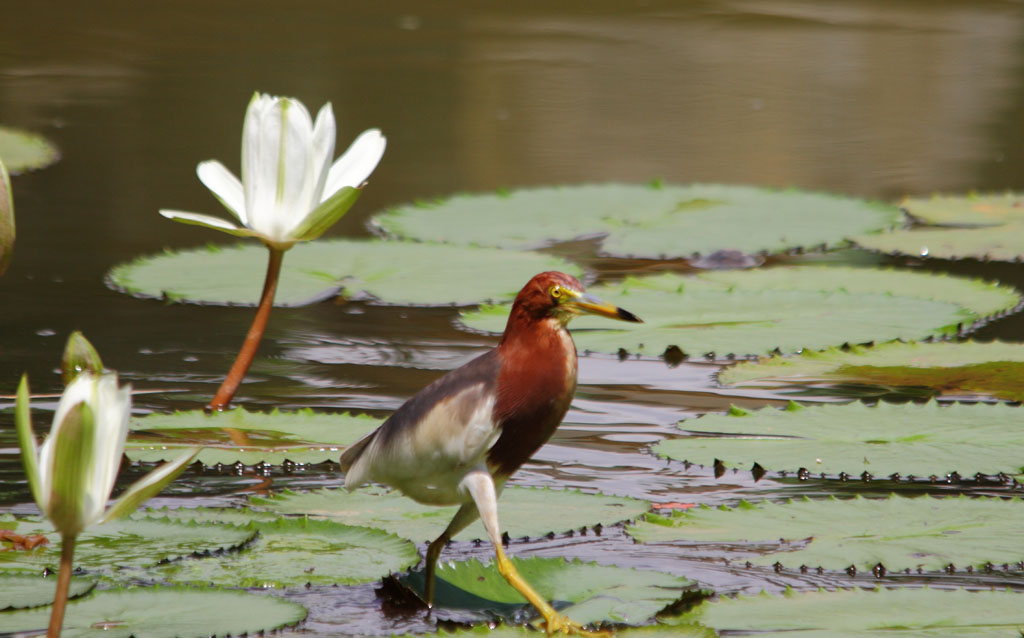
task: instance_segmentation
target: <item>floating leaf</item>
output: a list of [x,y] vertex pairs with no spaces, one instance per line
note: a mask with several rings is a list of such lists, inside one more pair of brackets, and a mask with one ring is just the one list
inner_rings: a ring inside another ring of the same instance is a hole
[[[7,573],[0,573],[0,611],[49,605],[53,602],[56,589],[56,576],[45,577],[35,574]],[[69,598],[76,598],[91,591],[95,584],[95,580],[73,576],[70,583]]]
[[25,171],[43,168],[59,160],[59,153],[55,145],[42,136],[28,131],[10,127],[0,126],[0,157],[11,174],[17,174]]
[[853,237],[857,244],[865,248],[886,253],[950,259],[969,257],[1002,261],[1017,261],[1024,257],[1024,196],[1018,193],[976,194],[911,198],[903,202],[902,207],[916,219],[936,226],[918,227],[886,233],[866,234]]
[[610,183],[522,189],[500,194],[458,195],[438,202],[409,205],[389,210],[375,217],[373,223],[384,232],[399,237],[430,241],[509,248],[533,248],[580,238],[603,237],[602,251],[609,255],[650,258],[683,257],[729,249],[744,253],[779,252],[802,246],[836,245],[847,236],[890,227],[900,219],[896,208],[838,196],[789,190],[771,190],[746,186],[706,185],[631,185]]
[[[673,625],[660,624],[651,626],[616,628],[614,634],[616,638],[717,638],[718,634],[709,628],[696,625],[677,624]],[[542,635],[536,630],[521,626],[500,625],[492,629],[488,624],[479,624],[468,628],[450,631],[440,628],[436,634],[430,634],[439,638],[538,638]],[[413,635],[405,635],[400,638],[414,638]]]
[[[533,253],[406,242],[327,240],[297,244],[285,256],[275,300],[276,306],[302,306],[341,292],[345,297],[370,297],[383,303],[405,305],[469,305],[512,298],[534,274],[548,270],[560,270],[578,275],[581,269],[555,257]],[[255,305],[259,299],[268,253],[262,246],[247,243],[224,247],[188,250],[141,258],[114,268],[106,278],[113,287],[137,296],[193,303]]]
[[822,352],[804,352],[801,356],[772,358],[758,362],[744,362],[725,369],[719,375],[719,381],[728,384],[766,384],[770,381],[806,384],[816,382],[871,384],[888,387],[925,387],[942,394],[980,393],[1017,401],[1024,400],[1024,345],[998,342],[984,343],[910,343],[892,342],[873,347],[832,348]]
[[[200,638],[254,635],[297,623],[305,618],[307,612],[301,605],[273,596],[225,590],[161,587],[104,590],[88,597],[69,602],[61,634],[63,638],[130,638],[134,636],[149,638]],[[48,624],[50,609],[38,609],[0,613],[0,633],[18,633],[45,629]]]
[[259,512],[245,508],[169,507],[143,508],[138,510],[130,515],[132,519],[165,519],[206,524],[212,523],[239,526],[244,526],[254,522],[264,523],[276,521],[280,518],[277,514],[266,512]]
[[159,569],[162,576],[170,582],[265,588],[299,586],[309,583],[323,585],[363,583],[376,580],[389,573],[402,570],[419,561],[420,557],[413,543],[381,530],[346,525],[330,521],[301,518],[282,519],[271,522],[251,522],[246,529],[259,531],[258,539],[240,551],[211,560],[189,560],[175,562]]
[[228,411],[209,413],[199,410],[166,414],[154,414],[132,419],[130,426],[132,430],[124,452],[131,460],[153,462],[176,457],[184,449],[203,447],[197,459],[206,465],[243,463],[252,466],[261,462],[276,465],[288,460],[295,463],[336,462],[342,450],[379,426],[382,420],[365,415],[316,413],[308,409],[291,412],[273,411],[269,413],[250,412],[239,408]]
[[[107,571],[117,568],[150,566],[162,561],[173,560],[190,555],[224,551],[242,546],[253,539],[256,532],[226,525],[204,525],[179,523],[163,520],[119,520],[92,527],[80,534],[76,543],[74,560],[75,566],[91,571]],[[0,527],[11,529],[22,535],[45,534],[51,542],[47,545],[41,545],[30,551],[14,551],[0,552],[0,567],[6,570],[39,572],[46,568],[57,571],[60,561],[60,537],[49,522],[33,518],[15,518],[8,516],[0,518]],[[116,560],[112,559],[111,547],[116,547]]]
[[[397,492],[376,488],[367,488],[352,492],[341,489],[326,489],[303,493],[287,491],[267,498],[251,497],[252,506],[286,514],[307,514],[314,517],[326,517],[349,524],[378,527],[403,537],[418,541],[437,538],[450,521],[459,507],[433,507],[419,504]],[[576,490],[558,490],[509,487],[502,494],[499,501],[499,520],[503,531],[507,531],[512,537],[545,535],[550,532],[561,532],[599,524],[603,526],[634,519],[649,508],[648,503],[631,498],[582,493]],[[455,537],[459,539],[487,539],[487,534],[478,520]],[[542,516],[538,512],[548,512],[551,516]]]
[[710,466],[718,459],[727,467],[751,468],[755,462],[767,470],[808,470],[813,473],[861,475],[865,471],[874,476],[913,475],[918,477],[941,476],[954,472],[964,475],[1024,472],[1024,409],[1002,405],[940,405],[934,402],[923,405],[878,403],[874,408],[858,402],[845,405],[828,405],[785,410],[771,408],[688,419],[679,424],[691,436],[657,443],[653,449],[660,455]]
[[959,568],[1016,562],[1024,558],[1024,550],[1016,540],[1017,531],[1024,525],[1024,507],[1018,499],[952,497],[946,498],[892,496],[886,499],[812,500],[748,503],[744,501],[736,508],[699,506],[667,515],[647,514],[644,520],[626,528],[628,533],[640,542],[681,542],[681,552],[693,555],[721,555],[724,546],[730,559],[742,558],[758,565],[782,564],[794,568],[801,565],[837,570],[853,567],[869,571],[880,563],[889,571],[912,569],[940,570],[952,564]]
[[679,618],[678,622],[703,624],[729,635],[761,634],[775,638],[865,638],[872,636],[899,638],[934,638],[940,636],[952,638],[971,638],[1019,636],[1019,628],[1024,625],[1024,610],[1021,605],[1021,593],[1012,591],[980,591],[924,589],[878,589],[871,591],[860,589],[825,590],[801,592],[787,591],[785,595],[768,595],[727,597],[705,602]]
[[[649,620],[657,613],[678,600],[694,583],[686,578],[658,572],[572,561],[559,558],[528,557],[512,559],[521,576],[543,597],[574,621],[584,624],[606,622],[628,624],[640,624]],[[508,618],[517,617],[525,608],[532,612],[526,601],[499,573],[493,561],[486,564],[472,559],[453,563],[438,562],[436,573],[435,609],[464,609],[489,612]],[[423,591],[423,571],[417,571],[405,577],[405,584],[419,593]]]
[[[1009,289],[976,280],[907,272],[899,273],[852,268],[794,267],[773,269],[768,275],[755,270],[708,274],[697,278],[669,274],[632,278],[618,284],[593,287],[593,293],[640,316],[646,323],[628,324],[585,315],[572,323],[578,348],[613,353],[620,350],[658,356],[673,346],[690,355],[760,353],[778,348],[785,351],[823,348],[840,343],[923,337],[930,334],[952,334],[982,318],[981,312],[1014,306],[1019,297]],[[462,320],[469,328],[497,332],[504,328],[508,306],[489,306],[463,313]],[[886,283],[888,274],[893,274],[891,286]]]

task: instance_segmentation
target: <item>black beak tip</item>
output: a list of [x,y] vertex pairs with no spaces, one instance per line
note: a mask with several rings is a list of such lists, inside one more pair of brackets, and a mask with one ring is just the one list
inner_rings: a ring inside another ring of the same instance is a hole
[[632,313],[620,307],[616,307],[618,318],[625,321],[639,323],[643,323],[643,320],[638,317]]

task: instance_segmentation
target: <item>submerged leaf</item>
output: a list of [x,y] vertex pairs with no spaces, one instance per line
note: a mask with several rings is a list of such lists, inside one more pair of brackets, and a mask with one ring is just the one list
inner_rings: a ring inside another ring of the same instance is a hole
[[[406,242],[327,240],[297,244],[285,255],[275,300],[276,306],[301,306],[339,294],[345,297],[369,297],[383,303],[401,305],[467,305],[513,298],[525,282],[542,270],[562,270],[578,276],[580,268],[555,257],[533,253]],[[241,244],[217,249],[188,250],[141,258],[113,268],[106,279],[114,288],[139,296],[192,303],[255,305],[259,299],[268,252],[260,245]]]
[[[278,597],[225,590],[165,587],[107,590],[69,602],[61,634],[63,638],[130,638],[134,636],[149,638],[200,638],[254,635],[297,623],[305,618],[306,610],[300,605]],[[41,609],[0,613],[0,633],[17,633],[46,629],[51,610]]]
[[[354,492],[338,489],[326,489],[305,493],[286,492],[268,497],[252,497],[251,504],[256,507],[284,514],[306,514],[310,516],[330,518],[349,524],[378,527],[414,541],[432,540],[440,534],[451,520],[458,507],[435,507],[419,504],[397,492],[376,488],[366,488]],[[499,501],[499,519],[501,527],[513,537],[528,536],[541,536],[551,532],[557,533],[599,524],[603,526],[634,519],[648,509],[647,502],[629,498],[583,493],[576,490],[561,490],[509,487],[502,494]],[[487,534],[478,520],[457,535],[456,539],[487,539]]]
[[[587,624],[605,622],[639,625],[649,620],[657,613],[679,599],[694,583],[685,578],[659,572],[601,565],[557,558],[528,557],[512,559],[521,576],[562,613],[579,623]],[[516,617],[525,610],[531,614],[536,613],[521,595],[501,576],[493,562],[483,564],[474,559],[452,563],[439,563],[436,570],[435,612],[446,609],[462,609],[488,612],[506,618]],[[423,588],[423,572],[419,571],[403,577],[405,584],[419,593]]]
[[890,388],[907,387],[925,387],[937,394],[983,394],[1016,401],[1024,400],[1024,345],[1000,342],[982,343],[912,343],[892,342],[873,347],[832,348],[823,352],[808,352],[792,357],[775,357],[759,362],[744,362],[725,369],[719,375],[719,380],[726,384],[770,384],[799,383],[803,389],[810,382],[871,384]]
[[372,223],[389,235],[420,240],[509,248],[534,248],[581,238],[602,237],[602,251],[609,255],[650,258],[683,257],[729,249],[743,253],[776,252],[803,246],[836,245],[850,235],[891,227],[899,218],[898,208],[839,196],[798,191],[709,184],[675,185],[635,185],[609,183],[521,189],[499,194],[459,195],[435,203],[407,205],[376,215]]
[[961,567],[1018,562],[1024,558],[1024,550],[1016,540],[1016,532],[1024,523],[1024,508],[1018,499],[953,497],[943,498],[922,497],[910,498],[895,496],[886,499],[814,500],[744,503],[734,508],[702,506],[674,512],[669,516],[648,514],[643,521],[627,527],[627,534],[644,543],[677,543],[681,554],[696,556],[724,556],[732,560],[744,559],[758,565],[817,566],[839,571],[849,566],[868,571],[880,563],[889,571],[909,569],[940,570],[951,564]]
[[337,462],[342,450],[379,426],[382,420],[365,415],[316,413],[309,409],[287,412],[275,410],[269,413],[251,412],[239,408],[228,411],[209,413],[199,410],[166,414],[153,414],[132,419],[131,430],[124,452],[131,460],[152,462],[176,458],[186,449],[203,447],[196,459],[208,466],[240,462],[246,465],[266,464],[279,465],[287,460],[296,463]]
[[59,153],[55,145],[44,137],[38,134],[12,127],[0,126],[0,157],[11,174],[17,174],[25,171],[43,168],[57,161]]
[[309,583],[321,585],[352,584],[374,581],[390,573],[402,570],[419,561],[420,557],[414,544],[382,530],[346,525],[330,521],[301,518],[282,518],[271,522],[253,521],[245,529],[259,532],[258,538],[241,550],[214,560],[204,559],[178,561],[158,569],[162,577],[171,582],[259,588],[301,586]]
[[901,588],[897,589],[880,588],[870,591],[858,588],[833,591],[787,591],[785,595],[771,595],[723,597],[714,601],[706,601],[691,611],[674,620],[681,623],[699,623],[730,634],[762,634],[776,638],[864,638],[878,636],[897,638],[970,637],[975,638],[1019,635],[1019,628],[1024,625],[1024,610],[1021,606],[1021,593],[1012,591],[979,591]]
[[[763,353],[774,350],[820,349],[843,342],[857,343],[898,338],[919,338],[934,334],[954,334],[991,313],[1014,307],[1020,298],[1014,289],[970,279],[908,272],[836,267],[785,267],[762,271],[739,271],[684,277],[673,274],[628,278],[621,283],[591,288],[592,293],[645,319],[641,324],[613,322],[597,317],[583,316],[571,323],[578,348],[606,352],[624,351],[656,356],[674,347],[690,355]],[[507,319],[508,306],[493,306],[463,313],[462,321],[472,329],[501,332]]]

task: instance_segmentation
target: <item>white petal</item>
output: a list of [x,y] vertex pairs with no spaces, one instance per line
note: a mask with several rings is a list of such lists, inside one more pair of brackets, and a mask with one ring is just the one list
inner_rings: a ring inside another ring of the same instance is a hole
[[245,207],[245,195],[241,181],[220,162],[215,160],[210,160],[199,163],[196,171],[200,180],[217,198],[227,209],[233,213],[244,226],[247,222]]
[[280,118],[278,106],[279,98],[266,95],[256,95],[250,102],[246,112],[243,129],[241,171],[248,227],[262,231],[257,219],[263,220],[264,214],[256,212],[273,208],[276,195],[277,160],[280,149]]
[[336,125],[332,107],[329,101],[319,111],[314,125],[312,141],[313,147],[312,153],[313,157],[312,162],[317,175],[309,207],[310,212],[321,203],[321,198],[333,157],[336,137]]
[[291,232],[319,202],[314,201],[321,167],[316,164],[314,156],[313,123],[305,106],[298,100],[289,99],[281,101],[284,106],[282,116],[285,122],[285,132],[283,160],[279,170],[278,200],[274,226],[276,235],[275,239],[284,240],[291,236]]
[[378,129],[369,129],[361,134],[350,146],[341,157],[336,160],[330,170],[321,199],[323,201],[345,186],[358,187],[367,179],[377,166],[386,148],[386,139]]
[[166,218],[171,219],[197,223],[201,225],[213,227],[229,231],[238,230],[238,226],[220,218],[196,213],[165,209],[160,209],[160,214]]
[[94,400],[90,406],[93,410],[96,424],[95,431],[96,436],[93,449],[96,457],[93,467],[94,471],[89,491],[91,508],[87,517],[93,521],[98,521],[102,516],[114,485],[120,466],[128,430],[131,402],[131,389],[129,385],[119,389],[117,374],[105,374],[100,378]]

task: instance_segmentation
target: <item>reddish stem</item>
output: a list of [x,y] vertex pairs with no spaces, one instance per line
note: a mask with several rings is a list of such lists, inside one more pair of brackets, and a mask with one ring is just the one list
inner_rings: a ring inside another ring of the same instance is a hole
[[69,591],[72,569],[73,556],[77,535],[67,534],[61,536],[61,555],[56,592],[47,633],[47,638],[59,638],[61,632]]
[[232,367],[214,397],[208,405],[207,410],[223,411],[233,398],[253,360],[266,328],[272,307],[280,272],[284,251],[268,247],[270,252],[266,276],[261,300],[254,320]]

